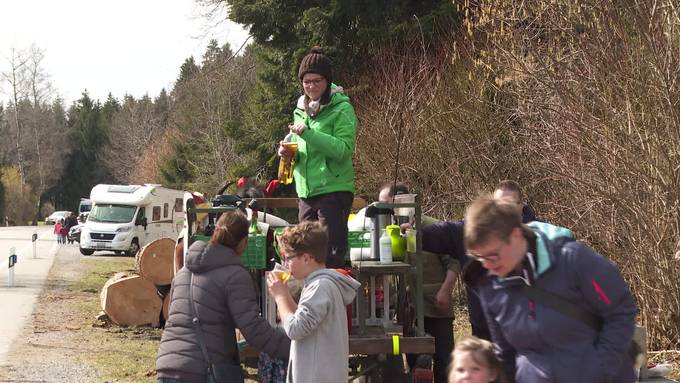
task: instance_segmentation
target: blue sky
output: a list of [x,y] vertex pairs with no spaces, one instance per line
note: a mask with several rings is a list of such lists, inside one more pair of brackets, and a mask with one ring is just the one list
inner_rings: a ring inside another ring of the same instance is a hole
[[[171,88],[185,59],[192,55],[200,61],[200,57],[211,38],[217,39],[220,44],[229,42],[235,51],[247,38],[247,32],[240,25],[226,21],[218,22],[227,15],[211,20],[204,16],[206,9],[200,7],[192,0],[122,0],[114,1],[92,0],[31,1],[21,0],[1,0],[0,5],[0,71],[5,72],[10,68],[8,61],[12,48],[25,49],[34,44],[45,51],[44,66],[57,93],[70,105],[86,88],[91,97],[104,101],[110,91],[119,100],[126,93],[138,98],[148,93],[152,98],[163,88]],[[0,100],[5,101],[10,97],[3,91]],[[4,83],[0,90],[7,90]]]

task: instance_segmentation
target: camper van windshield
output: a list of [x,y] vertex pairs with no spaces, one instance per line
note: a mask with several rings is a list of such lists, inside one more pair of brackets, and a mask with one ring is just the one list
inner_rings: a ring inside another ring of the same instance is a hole
[[91,210],[92,206],[92,204],[90,200],[81,200],[79,206],[79,213],[89,212]]
[[95,204],[90,212],[88,220],[96,222],[123,223],[131,222],[133,220],[137,207],[129,205],[109,204]]

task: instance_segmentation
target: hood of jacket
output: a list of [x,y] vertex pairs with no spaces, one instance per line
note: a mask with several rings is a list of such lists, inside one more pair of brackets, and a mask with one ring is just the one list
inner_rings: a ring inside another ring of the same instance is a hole
[[205,272],[230,265],[242,265],[241,260],[232,249],[222,245],[213,245],[204,241],[195,241],[189,248],[185,260],[185,265],[191,272],[199,274]]
[[310,273],[305,279],[305,285],[316,279],[320,279],[324,278],[333,281],[340,291],[343,301],[345,305],[351,304],[356,295],[356,291],[361,285],[359,282],[351,277],[344,275],[333,269],[326,269],[324,268]]
[[[346,94],[345,96],[343,87],[332,83],[330,85],[331,89],[329,98],[330,98],[329,102],[326,104],[319,105],[319,111],[315,115],[321,112],[324,108],[335,105],[342,102],[349,102],[349,98]],[[305,96],[303,93],[298,99],[296,105],[297,108],[306,111],[305,106]],[[309,103],[312,104],[312,102]]]

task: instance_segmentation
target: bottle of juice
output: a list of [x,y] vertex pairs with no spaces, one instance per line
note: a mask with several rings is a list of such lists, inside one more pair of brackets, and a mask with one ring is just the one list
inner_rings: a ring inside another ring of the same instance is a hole
[[278,173],[278,178],[282,184],[291,184],[293,181],[293,171],[295,163],[295,158],[298,147],[298,144],[294,142],[291,142],[293,133],[288,133],[284,139],[282,145],[292,150],[294,154],[291,156],[282,156],[280,160],[279,168]]

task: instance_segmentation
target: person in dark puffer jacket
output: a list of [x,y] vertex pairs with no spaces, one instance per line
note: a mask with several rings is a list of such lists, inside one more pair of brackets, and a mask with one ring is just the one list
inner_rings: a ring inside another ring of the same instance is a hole
[[189,249],[184,267],[177,273],[172,283],[169,316],[165,326],[157,356],[156,364],[157,376],[160,383],[206,383],[207,364],[202,353],[196,330],[192,324],[192,316],[189,304],[189,285],[192,273],[195,273],[193,294],[198,316],[201,322],[210,361],[214,364],[239,364],[239,358],[235,331],[237,327],[250,345],[273,356],[283,359],[289,359],[290,341],[281,328],[274,328],[260,315],[254,286],[249,272],[242,266],[240,257],[246,249],[249,223],[241,211],[224,212],[217,222],[210,242],[196,241]]

